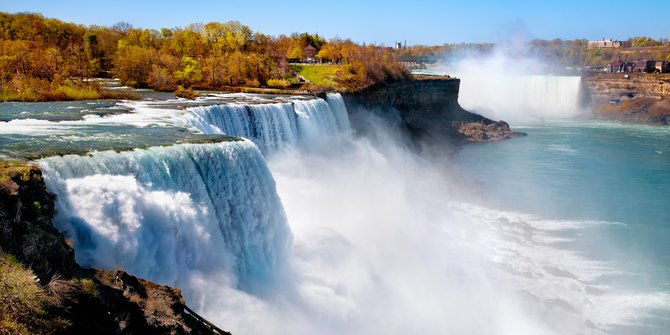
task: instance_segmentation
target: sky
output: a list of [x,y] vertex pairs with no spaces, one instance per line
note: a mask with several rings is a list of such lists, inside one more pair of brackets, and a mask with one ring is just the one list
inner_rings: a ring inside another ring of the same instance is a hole
[[[647,36],[657,39],[670,37],[670,24],[665,10],[646,10],[643,15],[636,4],[634,14],[617,14],[632,6],[630,1],[611,0],[607,1],[595,0],[508,0],[380,1],[347,0],[333,1],[266,1],[162,0],[117,0],[105,1],[83,0],[0,0],[0,11],[13,13],[20,12],[39,12],[45,16],[82,24],[110,26],[121,21],[130,23],[135,27],[159,29],[164,28],[183,27],[191,23],[221,22],[237,20],[257,31],[272,35],[306,32],[316,33],[327,38],[350,38],[357,42],[392,45],[397,41],[406,41],[408,45],[422,44],[426,45],[468,42],[503,42],[511,39],[556,38],[568,39],[583,38],[591,40],[610,38],[623,40],[635,36]],[[654,2],[658,7],[663,2]]]

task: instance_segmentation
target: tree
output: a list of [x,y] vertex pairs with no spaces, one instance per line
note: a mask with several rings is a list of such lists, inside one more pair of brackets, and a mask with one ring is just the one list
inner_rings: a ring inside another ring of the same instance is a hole
[[195,83],[202,80],[202,72],[198,63],[196,60],[187,56],[183,56],[181,63],[181,70],[175,71],[174,76],[178,83],[186,88],[191,87]]
[[340,62],[339,61],[341,57],[338,48],[333,44],[327,44],[323,46],[322,46],[321,50],[317,53],[316,57],[322,60],[331,60],[336,62]]
[[287,59],[295,61],[300,60],[303,56],[303,51],[301,47],[299,46],[295,46],[290,52]]
[[156,57],[156,51],[154,50],[136,46],[125,46],[119,48],[114,61],[114,68],[113,73],[121,79],[122,84],[137,87],[147,87],[149,75],[151,71],[153,63]]

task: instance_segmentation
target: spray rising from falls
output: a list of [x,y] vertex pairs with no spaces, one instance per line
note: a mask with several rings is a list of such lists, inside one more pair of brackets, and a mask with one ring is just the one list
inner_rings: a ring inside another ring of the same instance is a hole
[[489,54],[471,54],[461,58],[445,60],[445,63],[436,65],[427,70],[430,73],[447,74],[461,79],[459,98],[460,105],[466,109],[492,119],[517,123],[545,119],[569,118],[588,112],[585,107],[588,94],[582,84],[580,76],[552,75],[556,70],[552,62],[534,56],[524,43],[512,42],[496,46]]
[[[632,307],[617,302],[631,300],[608,292],[607,283],[598,280],[616,270],[560,248],[559,244],[572,236],[566,222],[548,222],[520,214],[503,212],[457,202],[454,195],[459,193],[443,163],[410,151],[400,135],[372,116],[365,123],[371,136],[351,137],[346,111],[340,95],[329,95],[327,100],[295,98],[287,103],[195,107],[186,111],[188,121],[204,132],[246,135],[269,153],[267,163],[251,141],[154,147],[126,152],[100,152],[85,156],[52,157],[40,161],[50,190],[57,194],[58,213],[54,223],[74,241],[78,261],[84,265],[109,268],[119,266],[134,274],[182,288],[188,305],[222,327],[236,334],[448,334],[603,334],[614,324],[637,317]],[[288,146],[298,150],[276,150]]]
[[348,131],[350,127],[345,106],[339,94],[328,94],[326,100],[320,99],[296,99],[290,102],[265,104],[229,104],[189,108],[191,114],[186,121],[206,134],[223,134],[248,138],[258,145],[265,152],[274,152],[283,147],[303,146],[322,140],[325,135]]
[[569,118],[584,112],[583,101],[583,92],[581,77],[575,76],[519,75],[495,74],[463,73],[455,75],[461,79],[459,102],[464,108],[481,114],[490,118],[511,121],[524,121],[541,118]]
[[78,262],[83,265],[107,268],[121,267],[134,274],[172,285],[188,286],[190,273],[227,272],[231,284],[246,290],[268,283],[286,256],[291,237],[273,179],[259,150],[249,140],[211,144],[189,144],[160,147],[123,152],[100,152],[85,156],[72,155],[47,158],[40,161],[49,190],[57,195],[57,213],[55,225],[73,239]]

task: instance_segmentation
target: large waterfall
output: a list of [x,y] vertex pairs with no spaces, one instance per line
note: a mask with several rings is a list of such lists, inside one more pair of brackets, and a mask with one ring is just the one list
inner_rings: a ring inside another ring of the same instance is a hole
[[584,112],[584,108],[582,104],[583,92],[580,76],[518,75],[490,73],[463,73],[455,75],[461,79],[459,102],[465,109],[478,113],[493,119],[513,122],[547,118],[565,118],[572,117]]
[[260,285],[267,285],[286,258],[291,238],[282,206],[276,192],[275,184],[258,149],[250,141],[235,141],[215,144],[188,144],[142,149],[118,153],[111,151],[93,153],[87,156],[70,155],[43,159],[40,163],[44,170],[47,185],[58,197],[55,224],[73,240],[78,262],[83,265],[110,268],[120,267],[134,274],[172,285],[186,285],[190,279],[189,275],[195,272],[205,273],[222,272],[232,274],[230,281],[238,280],[237,287],[248,290]]
[[255,142],[265,152],[272,152],[282,147],[288,146],[303,145],[319,141],[326,135],[349,130],[350,126],[342,98],[339,94],[328,94],[326,100],[320,99],[295,99],[289,102],[260,104],[227,104],[189,108],[191,114],[186,121],[207,134],[223,134],[248,138]]
[[[52,157],[40,160],[49,190],[57,195],[56,225],[72,240],[80,265],[124,269],[133,274],[181,288],[188,305],[217,325],[238,334],[604,334],[617,325],[638,320],[646,309],[669,305],[670,297],[641,291],[622,293],[612,288],[619,271],[615,263],[590,259],[569,244],[596,227],[616,224],[571,219],[547,218],[468,203],[500,191],[471,180],[450,158],[428,157],[410,150],[403,137],[372,113],[359,116],[369,133],[352,134],[342,97],[332,93],[325,100],[300,97],[271,98],[258,103],[243,103],[241,99],[195,107],[172,101],[152,110],[136,103],[139,120],[132,125],[162,133],[169,121],[205,133],[221,133],[249,138],[219,143],[160,146],[121,152],[110,151]],[[551,84],[566,88],[566,100],[572,99],[573,78],[516,78],[517,85],[537,86],[528,96],[504,87],[524,112],[552,100],[557,106],[551,115],[568,115],[572,104],[549,92]],[[509,165],[481,164],[481,156],[461,169],[491,168],[488,176],[497,181],[496,169],[504,165],[506,171],[521,169],[513,154],[507,154]],[[529,192],[509,177],[500,192]],[[497,148],[491,145],[468,147],[469,152]],[[463,79],[466,100],[472,91]],[[483,157],[496,157],[496,150]]]

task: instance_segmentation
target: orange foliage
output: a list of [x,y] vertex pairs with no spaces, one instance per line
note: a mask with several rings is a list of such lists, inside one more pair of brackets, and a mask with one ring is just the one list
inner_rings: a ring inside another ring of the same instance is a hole
[[85,78],[99,76],[116,76],[126,85],[151,88],[162,91],[174,91],[179,83],[186,89],[192,87],[202,89],[222,89],[241,86],[254,87],[268,86],[268,80],[285,81],[294,76],[288,62],[291,57],[298,60],[306,46],[310,45],[316,49],[318,61],[347,65],[338,80],[353,90],[389,80],[401,79],[410,75],[395,60],[393,50],[374,46],[361,46],[349,40],[335,39],[328,41],[319,36],[306,33],[275,37],[256,32],[236,21],[221,23],[194,24],[184,28],[154,30],[133,28],[129,23],[119,23],[111,27],[91,26],[87,27],[44,17],[38,14],[14,14],[0,13],[0,94],[18,97],[25,93],[33,97],[58,97],[52,94],[63,86],[95,90],[99,88],[86,84]]

